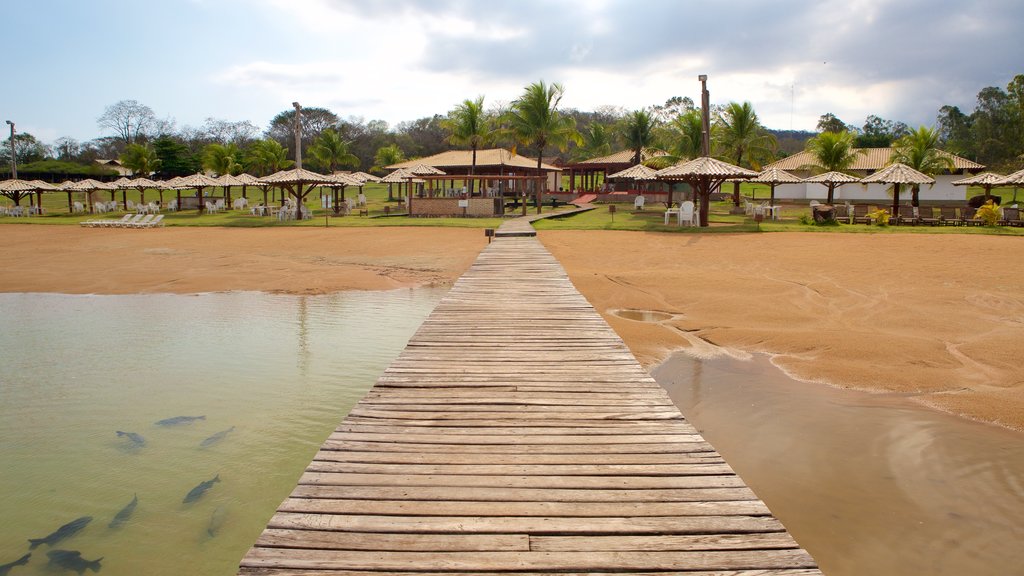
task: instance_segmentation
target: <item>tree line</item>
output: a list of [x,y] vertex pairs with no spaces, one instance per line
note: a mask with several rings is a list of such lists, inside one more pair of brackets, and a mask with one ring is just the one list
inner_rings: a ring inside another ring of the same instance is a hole
[[[299,111],[305,167],[324,172],[350,168],[381,173],[383,167],[403,160],[431,155],[454,148],[511,147],[522,145],[526,154],[537,156],[550,163],[562,163],[605,155],[624,148],[632,151],[637,162],[643,149],[658,149],[663,155],[654,164],[678,161],[700,155],[700,112],[689,97],[677,97],[635,111],[606,105],[593,111],[559,108],[565,87],[540,81],[527,86],[521,96],[510,103],[487,106],[484,97],[464,100],[448,112],[388,126],[385,121],[341,116],[324,107],[308,107]],[[131,99],[109,105],[97,119],[97,127],[107,135],[83,143],[65,136],[48,145],[24,132],[15,135],[15,153],[22,172],[70,173],[76,164],[81,173],[95,173],[94,159],[119,157],[127,167],[162,177],[190,174],[204,168],[219,173],[249,171],[260,176],[293,165],[295,109],[282,111],[273,117],[263,132],[254,122],[207,118],[201,126],[177,128],[173,119],[160,117],[149,107]],[[1020,166],[1024,152],[1024,75],[1018,75],[1004,88],[986,87],[979,92],[974,110],[967,114],[955,106],[943,106],[936,117],[937,146],[998,170]],[[754,170],[769,162],[804,149],[816,132],[770,130],[762,125],[750,102],[732,102],[712,107],[712,155]],[[905,123],[870,115],[859,128],[827,113],[819,118],[818,133],[850,133],[853,147],[888,147],[916,131]],[[0,148],[0,162],[10,163],[9,137]]]

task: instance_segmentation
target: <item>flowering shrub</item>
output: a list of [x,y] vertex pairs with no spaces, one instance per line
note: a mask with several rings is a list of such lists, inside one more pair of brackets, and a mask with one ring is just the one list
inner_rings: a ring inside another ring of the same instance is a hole
[[983,225],[988,226],[995,226],[1000,218],[1000,214],[998,206],[996,206],[992,200],[989,200],[977,210],[975,217],[983,221]]
[[885,208],[881,208],[874,211],[868,213],[867,216],[872,219],[875,224],[880,226],[884,226],[888,225],[890,213]]

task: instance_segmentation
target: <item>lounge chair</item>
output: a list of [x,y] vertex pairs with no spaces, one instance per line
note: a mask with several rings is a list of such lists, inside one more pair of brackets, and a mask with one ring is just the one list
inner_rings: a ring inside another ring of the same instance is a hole
[[146,226],[155,216],[151,214],[146,214],[139,220],[130,222],[125,225],[125,227],[134,228],[142,228]]
[[857,204],[853,206],[853,210],[852,223],[856,224],[860,223],[867,224],[872,224],[872,219],[867,215],[871,208],[865,204]]
[[978,209],[970,206],[967,207],[961,209],[962,219],[961,217],[963,225],[978,226],[984,225],[985,222],[982,219],[975,217]]
[[961,225],[963,222],[957,214],[955,207],[949,206],[942,206],[939,208],[940,214],[939,221],[944,225]]
[[940,223],[940,219],[934,216],[934,211],[932,207],[920,206],[918,220],[920,224],[937,225]]
[[121,221],[118,221],[112,226],[117,227],[131,227],[135,223],[140,221],[145,215],[141,214],[135,214],[129,219]]
[[1021,219],[1020,209],[1015,207],[1006,207],[1002,209],[1002,218],[997,222],[1001,225],[1014,226],[1024,226],[1024,222]]
[[163,222],[164,214],[157,214],[152,219],[147,222],[141,223],[135,226],[138,228],[147,228],[162,227],[164,226]]
[[919,218],[916,214],[913,206],[908,205],[899,207],[899,215],[894,223],[900,225],[916,225],[920,222]]
[[851,213],[850,209],[850,205],[846,204],[841,205],[836,205],[834,214],[837,221],[845,221],[846,223],[850,223]]

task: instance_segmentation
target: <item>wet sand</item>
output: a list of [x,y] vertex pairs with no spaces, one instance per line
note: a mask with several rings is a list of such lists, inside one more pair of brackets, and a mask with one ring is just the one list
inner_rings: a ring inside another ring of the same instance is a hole
[[[686,235],[591,231],[544,231],[539,237],[561,262],[580,291],[596,306],[645,366],[652,368],[680,348],[696,355],[720,353],[719,347],[739,358],[756,351],[774,355],[774,363],[796,378],[847,388],[909,395],[914,401],[970,418],[1024,431],[1024,295],[1024,266],[1020,266],[1021,238],[997,236],[798,233],[750,235]],[[677,315],[661,325],[639,323],[610,314],[613,309],[658,310]]]
[[105,229],[84,229],[68,226],[0,225],[3,248],[0,254],[0,292],[52,292],[77,294],[186,293],[225,291],[259,291],[302,294],[321,294],[345,290],[383,290],[414,286],[450,284],[468,268],[487,241],[479,230],[447,228],[379,228],[357,229],[287,228],[265,229],[199,228],[167,228],[147,230]]

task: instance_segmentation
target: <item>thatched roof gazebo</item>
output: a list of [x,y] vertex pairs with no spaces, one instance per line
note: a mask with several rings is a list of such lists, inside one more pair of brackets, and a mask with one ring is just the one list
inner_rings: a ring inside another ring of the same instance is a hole
[[986,172],[952,182],[953,186],[970,186],[981,187],[984,189],[986,201],[991,198],[991,188],[1005,185],[1005,181],[1006,177],[992,172]]
[[32,193],[36,191],[36,187],[32,182],[19,179],[11,179],[0,181],[0,194],[12,200],[16,206],[20,206],[21,200],[26,197],[30,198]]
[[115,190],[118,188],[112,183],[102,182],[91,179],[86,179],[81,181],[76,182],[65,188],[65,190],[78,191],[86,193],[89,212],[93,213],[94,209],[93,202],[93,193],[97,190]]
[[260,178],[258,182],[280,187],[288,191],[297,201],[300,206],[304,203],[306,195],[317,186],[329,185],[333,182],[332,177],[300,168],[294,168],[289,170],[285,170]]
[[609,175],[605,178],[610,179],[650,180],[655,180],[658,178],[654,175],[657,171],[642,164],[637,164],[626,169]]
[[402,184],[406,184],[406,196],[410,194],[412,184],[420,184],[425,183],[425,180],[417,178],[415,174],[406,168],[399,168],[379,180],[382,183],[387,183],[389,186],[389,199],[393,198],[392,191],[392,186],[398,183],[398,199],[402,200]]
[[925,184],[931,185],[935,183],[935,179],[902,163],[894,163],[860,180],[862,184],[879,183],[893,185],[893,195],[892,216],[898,220],[899,216],[899,198],[901,185],[910,185],[915,187],[912,203],[915,207],[919,205],[916,191],[920,185]]
[[[710,194],[720,188],[721,184],[727,180],[752,178],[758,175],[757,172],[721,161],[704,155],[695,159],[668,167],[656,172],[656,176],[660,180],[686,182],[692,187],[700,201],[699,210],[699,226],[708,227],[708,221]],[[671,191],[668,199],[671,204]]]
[[769,168],[762,171],[755,177],[747,180],[752,183],[764,183],[770,185],[770,195],[769,204],[774,205],[776,186],[780,184],[795,184],[803,182],[803,179],[779,168]]
[[381,178],[365,172],[359,171],[348,174],[348,175],[361,181],[364,183],[368,182],[372,182],[377,183],[381,181]]
[[179,211],[182,209],[180,190],[184,189],[196,189],[197,206],[199,215],[203,213],[204,206],[202,192],[204,188],[219,186],[220,182],[202,173],[198,173],[188,176],[182,177],[175,183],[174,188],[178,190],[178,195],[177,199]]
[[860,181],[860,179],[845,173],[836,171],[830,171],[804,179],[804,182],[824,184],[828,186],[827,200],[826,203],[830,205],[834,203],[834,190],[843,185]]
[[1012,173],[1003,178],[1000,185],[1005,186],[1019,187],[1024,186],[1024,169],[1017,171]]

